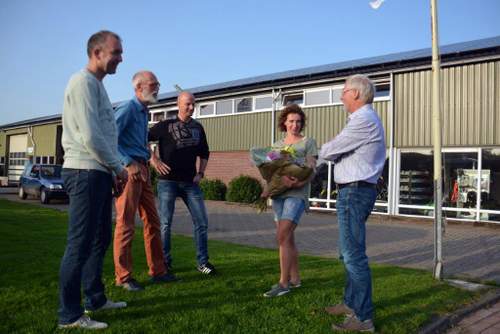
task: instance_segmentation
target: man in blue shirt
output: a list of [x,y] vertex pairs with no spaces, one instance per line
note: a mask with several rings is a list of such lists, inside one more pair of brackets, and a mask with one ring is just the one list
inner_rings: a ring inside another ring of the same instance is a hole
[[144,226],[143,231],[147,261],[152,282],[167,282],[176,280],[175,276],[167,272],[162,251],[162,244],[160,230],[160,222],[155,203],[155,198],[151,183],[148,162],[151,156],[148,141],[148,105],[156,103],[160,84],[154,74],[148,71],[142,71],[135,74],[132,81],[135,93],[135,98],[117,105],[115,115],[118,132],[118,149],[122,163],[129,173],[129,180],[125,185],[123,191],[116,200],[116,225],[114,239],[115,284],[129,291],[138,291],[144,289],[132,276],[132,244],[135,228],[135,215],[138,209]]
[[380,119],[371,106],[375,91],[374,85],[365,75],[353,75],[346,80],[341,99],[349,115],[347,125],[336,137],[322,146],[320,153],[321,158],[334,162],[334,180],[338,187],[338,193],[336,207],[339,226],[339,243],[341,259],[343,261],[347,276],[343,303],[326,308],[328,313],[339,315],[343,314],[348,315],[342,324],[333,324],[333,330],[374,332],[371,274],[366,253],[366,236],[365,223],[373,208],[377,194],[376,185],[385,165],[385,143],[384,130]]

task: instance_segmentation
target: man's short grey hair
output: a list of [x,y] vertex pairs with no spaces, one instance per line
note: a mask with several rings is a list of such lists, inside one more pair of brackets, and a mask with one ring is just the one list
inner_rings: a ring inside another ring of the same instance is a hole
[[121,39],[119,35],[113,32],[106,30],[102,30],[98,32],[93,34],[89,39],[87,43],[87,52],[89,59],[94,49],[103,45],[106,41],[108,37],[113,37],[117,39],[117,40],[121,42]]
[[136,73],[135,73],[132,79],[133,88],[136,89],[140,83],[144,80],[145,80],[145,74],[150,72],[148,71],[140,71]]
[[361,100],[362,100],[366,103],[372,103],[374,98],[375,92],[375,85],[367,76],[359,74],[354,75],[350,76],[346,79],[346,86],[355,89],[359,92]]

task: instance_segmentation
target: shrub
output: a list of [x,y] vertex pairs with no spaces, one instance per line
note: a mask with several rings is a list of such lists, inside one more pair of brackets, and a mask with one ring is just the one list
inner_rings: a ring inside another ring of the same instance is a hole
[[227,189],[226,199],[231,202],[248,203],[252,203],[256,202],[259,198],[262,191],[262,187],[259,181],[252,177],[244,175],[240,175],[229,182],[228,191]]
[[157,188],[158,178],[159,174],[156,171],[154,167],[150,166],[150,174],[151,182],[154,194],[157,195]]
[[224,201],[227,189],[226,185],[222,181],[218,179],[202,179],[199,184],[202,191],[205,199],[210,200]]

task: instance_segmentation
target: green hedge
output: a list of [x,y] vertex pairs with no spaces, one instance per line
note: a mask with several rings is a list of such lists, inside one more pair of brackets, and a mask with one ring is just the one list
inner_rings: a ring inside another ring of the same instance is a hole
[[240,175],[229,182],[226,198],[227,201],[243,203],[255,203],[259,199],[262,192],[262,187],[259,181],[252,177],[244,175]]
[[154,194],[157,195],[157,188],[158,178],[159,174],[156,171],[154,167],[150,166],[150,174],[151,182]]
[[224,201],[225,199],[227,188],[225,184],[221,180],[217,179],[202,179],[199,184],[202,191],[205,199],[210,200]]

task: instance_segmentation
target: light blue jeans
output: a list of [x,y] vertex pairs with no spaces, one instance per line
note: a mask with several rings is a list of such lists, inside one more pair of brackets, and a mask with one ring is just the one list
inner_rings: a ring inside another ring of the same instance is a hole
[[279,197],[272,200],[272,205],[274,213],[274,218],[276,222],[283,220],[288,220],[292,222],[297,225],[299,221],[305,210],[305,203],[302,198],[292,197]]
[[371,274],[366,253],[366,230],[365,223],[373,208],[377,194],[376,189],[364,187],[345,187],[339,190],[336,206],[339,228],[339,233],[340,259],[343,261],[346,273],[346,284],[344,294],[344,303],[353,310],[358,318],[362,321],[373,318],[372,289]]
[[172,262],[171,247],[171,230],[172,220],[175,208],[175,202],[177,197],[181,197],[188,209],[191,215],[194,227],[193,234],[196,246],[197,265],[205,265],[208,261],[208,249],[207,245],[208,223],[207,213],[203,197],[203,193],[197,184],[188,182],[173,181],[167,180],[159,180],[157,188],[159,199],[159,205],[161,228],[161,234],[163,246],[163,252],[166,265],[170,266]]

